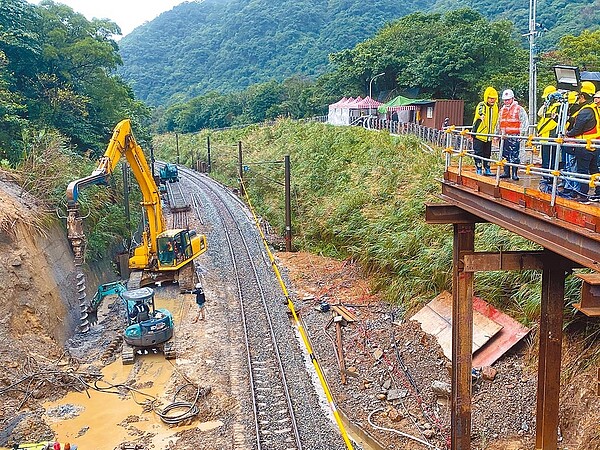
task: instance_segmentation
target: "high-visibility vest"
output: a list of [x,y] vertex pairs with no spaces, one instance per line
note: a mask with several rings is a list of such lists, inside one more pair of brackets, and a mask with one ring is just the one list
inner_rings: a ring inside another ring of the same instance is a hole
[[593,103],[589,103],[583,105],[577,112],[572,115],[572,118],[576,118],[583,109],[588,108],[593,111],[595,120],[595,124],[593,128],[582,133],[581,135],[575,136],[575,138],[580,139],[597,139],[600,135],[600,112],[597,106]]
[[[496,103],[492,106],[488,105],[486,101],[482,101],[477,106],[473,123],[475,123],[480,116],[484,116],[484,117],[479,124],[476,130],[472,130],[474,133],[493,134],[498,120],[498,106]],[[492,137],[476,135],[476,138],[484,142],[492,140]]]
[[505,104],[500,110],[500,130],[503,134],[512,135],[520,135],[521,127],[521,123],[519,117],[520,107],[516,101],[514,101],[508,108]]
[[537,125],[537,132],[538,136],[545,137],[549,137],[551,132],[557,128],[558,124],[553,117],[554,115],[558,114],[558,110],[560,106],[560,102],[555,102],[544,108],[544,115],[540,119]]

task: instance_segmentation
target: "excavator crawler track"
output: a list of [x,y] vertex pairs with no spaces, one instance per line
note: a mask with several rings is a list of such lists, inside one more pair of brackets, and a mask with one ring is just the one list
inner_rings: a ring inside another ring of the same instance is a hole
[[176,357],[176,349],[174,343],[171,341],[169,341],[164,344],[163,349],[163,354],[164,352],[165,359],[175,359]]
[[130,365],[134,363],[135,356],[134,352],[135,348],[124,342],[123,343],[121,356],[123,365]]

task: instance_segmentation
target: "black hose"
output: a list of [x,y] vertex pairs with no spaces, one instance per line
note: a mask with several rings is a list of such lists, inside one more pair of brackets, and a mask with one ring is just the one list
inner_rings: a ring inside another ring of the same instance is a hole
[[[186,420],[194,418],[199,413],[199,409],[197,403],[200,397],[205,397],[210,391],[210,387],[204,389],[191,383],[187,383],[179,388],[174,395],[174,401],[161,409],[154,408],[154,411],[164,423],[171,425],[175,425]],[[188,386],[196,387],[196,394],[193,402],[181,401],[176,400],[179,393]],[[175,410],[185,410],[177,414],[168,414]]]

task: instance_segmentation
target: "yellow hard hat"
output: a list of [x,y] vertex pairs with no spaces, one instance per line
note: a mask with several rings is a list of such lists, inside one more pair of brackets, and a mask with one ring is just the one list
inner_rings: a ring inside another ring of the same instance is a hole
[[568,102],[569,104],[573,104],[577,102],[578,93],[574,91],[570,91],[568,94]]
[[584,93],[588,94],[592,96],[595,94],[596,90],[595,86],[592,82],[588,81],[582,81],[581,86],[580,93]]
[[487,98],[491,98],[498,99],[498,93],[495,88],[491,87],[487,87],[484,92],[484,100],[487,100]]
[[544,90],[542,96],[543,99],[546,99],[550,94],[555,92],[557,91],[556,87],[552,85],[548,85]]

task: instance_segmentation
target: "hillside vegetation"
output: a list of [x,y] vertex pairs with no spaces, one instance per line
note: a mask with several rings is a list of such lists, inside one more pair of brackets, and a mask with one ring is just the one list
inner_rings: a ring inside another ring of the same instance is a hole
[[527,55],[512,36],[514,29],[509,21],[491,22],[472,9],[461,9],[442,14],[413,13],[385,26],[372,37],[349,49],[330,55],[333,70],[314,81],[290,78],[281,83],[275,81],[254,85],[242,92],[226,94],[209,93],[169,107],[160,115],[159,130],[187,132],[240,124],[254,123],[278,117],[298,118],[327,113],[327,105],[344,96],[359,96],[369,92],[370,81],[374,74],[383,73],[377,80],[373,94],[384,93],[395,96],[400,92],[411,91],[421,98],[460,98],[467,102],[467,110],[470,117],[469,101],[475,105],[487,85],[510,86],[520,96],[527,88]]
[[[389,0],[366,2],[360,0],[300,1],[281,0],[275,3],[265,0],[207,0],[179,5],[124,37],[119,43],[124,64],[119,73],[131,84],[137,97],[154,106],[175,103],[213,91],[224,93],[242,90],[253,84],[274,80],[281,81],[295,75],[316,77],[329,71],[328,55],[348,49],[372,36],[387,24],[416,11],[444,13],[468,6],[492,21],[507,19],[515,25],[511,35],[525,49],[528,41],[521,36],[528,31],[528,3],[514,0],[484,1],[415,0],[404,2]],[[538,1],[537,14],[541,33],[538,37],[538,48],[543,51],[555,48],[561,37],[567,34],[578,35],[585,29],[595,30],[600,23],[600,11],[597,0],[551,1]],[[421,32],[428,32],[426,27],[407,42],[419,45]],[[462,42],[468,46],[477,42],[465,35]],[[496,40],[493,45],[503,45],[503,40]],[[483,32],[478,39],[489,38]]]
[[137,121],[149,116],[147,108],[135,99],[132,90],[113,72],[121,62],[116,43],[111,37],[120,31],[115,23],[105,20],[89,20],[69,7],[46,0],[39,7],[22,0],[2,0],[0,4],[0,165],[15,165],[25,156],[38,135],[48,130],[57,130],[68,139],[69,144],[84,150],[92,149],[98,151],[104,148],[115,124],[124,117],[130,117]]
[[385,23],[415,11],[430,8],[433,0],[413,0],[406,2],[387,0],[368,2],[357,0],[331,0],[326,2],[311,0],[207,0],[202,2],[183,3],[125,36],[119,43],[124,64],[120,72],[125,80],[131,82],[136,96],[151,105],[167,104],[211,91],[228,92],[244,89],[252,84],[274,80],[280,81],[293,75],[317,76],[326,71],[329,53],[350,47],[372,35]]
[[[237,185],[237,141],[243,142],[244,164],[250,168],[245,174],[247,187],[253,203],[261,214],[283,235],[284,224],[283,168],[281,164],[264,164],[260,162],[281,161],[285,153],[290,155],[292,166],[294,244],[299,248],[324,255],[357,260],[373,277],[374,287],[389,300],[402,305],[407,309],[451,287],[452,237],[451,227],[425,224],[425,202],[438,201],[443,164],[441,153],[425,152],[414,137],[394,137],[385,132],[374,132],[355,127],[333,127],[328,125],[280,120],[272,127],[254,127],[210,134],[213,175],[232,187]],[[509,309],[526,323],[537,318],[540,296],[539,273],[532,272],[496,272],[477,274],[477,293]],[[519,250],[536,248],[531,243],[493,225],[480,225],[477,240],[480,250]],[[180,161],[190,164],[192,156],[206,160],[206,132],[194,134],[179,135]],[[175,160],[175,135],[161,135],[154,138],[154,148],[161,159]],[[568,293],[574,301],[579,295],[575,284]]]

